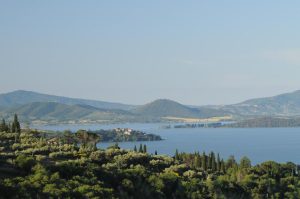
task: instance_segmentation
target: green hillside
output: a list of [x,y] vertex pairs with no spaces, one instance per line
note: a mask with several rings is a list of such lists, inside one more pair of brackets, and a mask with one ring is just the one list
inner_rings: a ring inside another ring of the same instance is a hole
[[272,97],[248,100],[244,102],[237,104],[221,106],[209,106],[195,107],[187,106],[171,100],[165,99],[160,99],[141,106],[135,106],[106,102],[68,98],[42,94],[26,91],[16,91],[5,94],[0,94],[0,116],[5,117],[14,113],[21,115],[29,121],[38,120],[48,121],[51,120],[58,122],[76,120],[98,122],[104,121],[111,122],[160,122],[166,117],[189,118],[203,118],[227,116],[230,115],[238,119],[265,116],[286,116],[291,117],[300,116],[300,91],[280,95]]
[[59,121],[82,120],[94,120],[92,121],[101,120],[107,120],[116,121],[121,120],[126,118],[129,119],[133,116],[131,113],[121,110],[114,110],[102,109],[86,105],[70,105],[62,104],[54,102],[35,102],[31,103],[12,108],[7,109],[0,114],[5,117],[13,113],[16,113],[28,120],[43,120],[47,121],[52,120]]
[[153,102],[129,111],[114,109],[104,109],[98,108],[88,105],[76,104],[78,105],[70,105],[54,102],[34,102],[23,105],[15,106],[11,108],[7,108],[1,111],[0,112],[0,117],[7,118],[15,113],[16,113],[22,117],[24,121],[32,122],[33,121],[41,121],[53,123],[66,122],[71,122],[71,121],[88,123],[93,122],[109,122],[107,123],[116,122],[159,122],[165,120],[164,117],[168,116],[182,118],[203,118],[217,116],[222,116],[224,112],[218,111],[212,109],[202,108],[204,109],[191,108],[170,100],[157,100]]
[[300,114],[300,91],[295,91],[295,92],[283,94],[277,96],[271,97],[248,100],[238,104],[225,106],[220,108],[222,110],[229,111],[233,113],[233,114],[244,115],[256,115],[260,116],[262,115],[267,116],[265,115],[290,116],[299,116]]
[[174,101],[165,99],[160,99],[139,107],[133,110],[133,113],[144,116],[159,117],[166,117],[170,116],[172,117],[193,118],[203,118],[217,116],[221,116],[225,115],[225,112],[212,109],[204,108],[191,108]]
[[20,105],[22,105],[34,102],[55,102],[63,104],[72,105],[80,104],[93,106],[94,107],[108,109],[119,109],[128,110],[134,107],[135,106],[129,105],[124,105],[126,104],[108,102],[92,100],[80,99],[64,97],[39,93],[30,91],[29,91],[20,90],[8,93],[0,94],[0,107],[14,107]]

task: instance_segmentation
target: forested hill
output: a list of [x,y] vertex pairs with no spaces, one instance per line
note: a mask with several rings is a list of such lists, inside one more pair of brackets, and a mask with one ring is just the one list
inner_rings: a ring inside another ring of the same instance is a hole
[[249,100],[237,104],[218,107],[218,109],[231,112],[232,114],[239,115],[248,116],[246,115],[269,116],[300,116],[300,91],[294,91],[296,92],[282,94],[272,97],[261,98]]
[[274,117],[272,118],[296,117],[300,116],[300,91],[280,95],[272,97],[249,100],[238,104],[221,106],[204,106],[196,107],[187,106],[171,100],[165,99],[159,99],[144,105],[137,106],[91,100],[78,99],[48,95],[38,93],[29,91],[16,91],[10,93],[0,94],[0,117],[5,117],[14,113],[18,113],[26,121],[40,120],[48,122],[50,121],[63,122],[108,122],[151,122],[174,121],[190,119],[197,119],[215,117],[223,117],[240,119],[251,118]]
[[134,106],[125,104],[108,102],[93,100],[81,99],[65,97],[45,94],[29,91],[20,90],[8,93],[0,94],[0,107],[14,107],[34,102],[54,102],[63,104],[72,105],[80,104],[89,105],[97,108],[110,109],[115,109],[128,110],[134,107]]
[[159,99],[145,105],[141,106],[140,106],[132,111],[134,113],[139,115],[157,117],[166,117],[170,116],[172,117],[193,118],[205,118],[219,116],[223,116],[227,114],[223,111],[218,111],[213,109],[203,108],[191,108],[174,101],[166,99]]
[[224,111],[206,108],[192,108],[170,100],[157,100],[148,104],[140,106],[135,106],[87,100],[75,99],[55,96],[26,91],[16,91],[14,92],[0,95],[0,118],[8,118],[9,115],[16,113],[20,115],[23,121],[29,122],[48,123],[96,123],[133,122],[159,122],[169,120],[164,117],[180,118],[203,118],[223,116],[226,115]]
[[49,122],[57,122],[80,121],[112,122],[126,120],[130,121],[133,117],[134,118],[133,114],[127,111],[122,110],[118,110],[102,109],[94,107],[87,105],[69,105],[53,102],[35,102],[27,104],[11,108],[5,109],[5,111],[0,112],[2,117],[6,118],[10,115],[17,113],[23,118],[23,121],[30,121],[41,120]]

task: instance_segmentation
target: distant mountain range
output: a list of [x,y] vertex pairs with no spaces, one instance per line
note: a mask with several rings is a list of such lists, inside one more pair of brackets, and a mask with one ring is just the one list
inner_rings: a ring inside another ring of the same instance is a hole
[[34,121],[38,120],[56,122],[78,121],[79,120],[83,122],[85,121],[88,122],[94,121],[101,122],[115,122],[127,119],[128,121],[134,116],[129,112],[122,110],[102,109],[87,105],[82,104],[72,105],[63,104],[55,102],[33,102],[27,104],[9,108],[2,112],[5,118],[10,117],[16,112],[19,116],[27,121]]
[[248,100],[238,104],[222,106],[216,106],[215,109],[232,113],[233,115],[250,116],[300,116],[300,91],[294,91],[296,92],[282,94],[272,97],[261,98]]
[[70,105],[83,104],[92,106],[97,108],[110,109],[115,109],[128,110],[134,107],[134,106],[125,104],[108,102],[92,100],[82,99],[71,98],[45,94],[30,91],[18,90],[18,91],[14,91],[9,93],[1,94],[0,95],[0,107],[4,108],[11,107],[15,107],[19,105],[22,105],[34,102],[53,102]]
[[178,118],[190,118],[197,119],[214,117],[231,116],[235,118],[243,118],[267,116],[280,116],[289,117],[300,116],[300,91],[280,95],[272,97],[248,100],[237,104],[221,106],[205,106],[195,107],[183,105],[174,101],[166,99],[160,99],[144,105],[139,106],[93,100],[79,99],[43,94],[30,91],[20,90],[4,94],[0,94],[0,117],[7,118],[15,113],[19,114],[21,119],[30,122],[34,121],[55,123],[62,122],[72,122],[76,123],[81,122],[85,123],[96,122],[98,123],[103,122],[109,123],[116,122],[157,122],[166,120],[167,117]]
[[0,115],[4,118],[9,118],[16,112],[24,121],[47,122],[53,123],[64,122],[72,122],[76,123],[81,122],[85,123],[96,122],[104,122],[108,123],[117,122],[157,122],[162,121],[164,117],[197,118],[204,118],[213,116],[224,115],[218,110],[208,109],[203,107],[203,110],[186,106],[170,100],[157,100],[148,104],[140,106],[128,105],[119,103],[115,103],[93,100],[79,99],[43,94],[30,91],[20,90],[4,94],[0,94]]
[[132,110],[132,113],[145,116],[158,117],[170,117],[170,116],[182,118],[205,118],[219,116],[224,116],[230,113],[226,113],[226,111],[222,111],[204,107],[194,108],[187,106],[171,100],[165,99],[159,99],[152,102],[136,108]]

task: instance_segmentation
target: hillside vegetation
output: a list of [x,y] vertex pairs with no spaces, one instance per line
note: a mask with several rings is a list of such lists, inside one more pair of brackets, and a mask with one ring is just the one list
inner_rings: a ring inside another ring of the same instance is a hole
[[118,110],[102,109],[94,107],[87,105],[69,105],[53,102],[34,102],[31,103],[7,109],[1,113],[4,118],[7,118],[14,113],[17,113],[23,118],[27,121],[44,120],[42,121],[55,122],[82,121],[90,122],[97,121],[99,122],[104,121],[112,121],[110,122],[126,120],[130,121],[133,117],[133,114],[127,111],[122,110]]
[[12,92],[8,93],[0,94],[0,107],[14,107],[34,102],[54,102],[62,104],[71,105],[75,105],[80,104],[89,105],[97,108],[108,109],[115,109],[128,110],[132,108],[134,106],[118,103],[106,102],[102,101],[92,100],[81,99],[65,97],[58,96],[38,93],[30,91],[19,90]]
[[141,106],[140,106],[132,111],[133,113],[144,116],[159,117],[172,117],[172,116],[180,118],[205,118],[217,116],[224,116],[225,114],[224,112],[218,111],[211,109],[205,108],[201,109],[197,108],[191,108],[171,100],[163,99],[159,99],[145,105]]
[[277,96],[271,97],[248,100],[244,102],[233,105],[229,105],[221,107],[219,107],[220,110],[232,112],[230,113],[237,115],[241,115],[248,116],[246,115],[259,116],[299,116],[300,114],[300,91],[295,91],[295,92],[283,94]]
[[42,94],[25,91],[18,91],[0,95],[0,106],[5,107],[0,110],[0,116],[8,119],[11,114],[18,113],[24,121],[29,122],[64,123],[96,123],[133,122],[157,122],[168,121],[168,118],[206,118],[218,116],[224,116],[227,114],[222,111],[206,108],[192,108],[170,100],[157,100],[145,105],[137,106],[129,106],[123,107],[119,104],[105,103],[86,100],[68,98]]
[[218,154],[212,152],[207,154],[196,152],[191,154],[176,152],[173,157],[147,153],[147,147],[141,145],[139,150],[122,150],[116,144],[106,149],[97,149],[94,144],[99,139],[96,134],[80,131],[75,134],[66,133],[62,136],[46,136],[44,132],[29,129],[25,130],[18,128],[18,123],[15,119],[12,126],[3,130],[1,126],[0,141],[0,198],[99,198],[141,198],[150,199],[189,198],[193,199],[200,198],[290,198],[300,198],[300,186],[299,165],[291,163],[281,164],[271,161],[266,162],[253,166],[248,158],[244,156],[238,163],[233,156],[224,161]]
[[272,97],[248,100],[237,104],[221,106],[187,106],[171,100],[165,99],[159,99],[144,105],[136,106],[114,103],[90,100],[69,98],[43,94],[27,91],[16,91],[10,93],[0,94],[0,116],[6,118],[14,113],[18,113],[26,121],[31,122],[62,123],[96,123],[133,122],[153,122],[176,121],[197,121],[197,119],[220,118],[225,117],[237,120],[252,118],[273,117],[296,117],[300,116],[300,91],[280,95]]

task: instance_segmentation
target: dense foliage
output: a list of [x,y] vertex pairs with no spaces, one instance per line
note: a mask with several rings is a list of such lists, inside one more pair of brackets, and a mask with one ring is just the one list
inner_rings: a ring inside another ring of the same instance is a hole
[[77,132],[76,139],[67,132],[62,135],[64,139],[46,136],[43,132],[27,129],[20,132],[5,131],[0,133],[0,198],[158,198],[279,198],[300,198],[300,177],[298,172],[299,166],[292,163],[281,164],[271,161],[253,166],[248,158],[244,157],[238,163],[233,156],[224,161],[219,155],[212,152],[208,154],[198,152],[191,154],[176,151],[174,157],[147,153],[146,145],[140,145],[139,149],[129,150],[120,149],[118,145],[114,145],[105,150],[96,148],[94,143],[98,136],[86,131]]

